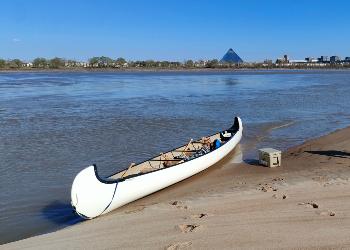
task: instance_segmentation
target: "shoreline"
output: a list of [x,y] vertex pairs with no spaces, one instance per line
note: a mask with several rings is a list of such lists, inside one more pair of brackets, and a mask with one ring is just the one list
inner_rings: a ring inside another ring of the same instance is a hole
[[175,73],[223,73],[238,73],[245,72],[278,73],[296,73],[301,72],[305,73],[324,72],[346,72],[350,71],[350,68],[254,68],[256,69],[250,68],[175,68],[171,69],[167,68],[126,68],[122,69],[118,68],[86,68],[46,69],[28,68],[30,69],[0,69],[0,73],[100,73],[98,72],[105,73]]
[[[235,163],[240,157],[239,149],[211,168],[177,184],[134,202],[101,217],[71,226],[55,232],[36,236],[0,246],[5,249],[27,248],[40,249],[55,248],[60,249],[65,247],[72,248],[141,248],[152,249],[156,246],[160,249],[197,249],[218,247],[223,249],[230,248],[329,248],[350,246],[350,242],[345,235],[350,221],[350,212],[345,208],[350,207],[350,126],[317,138],[308,140],[283,152],[282,167],[274,169],[257,166],[255,162],[245,163]],[[287,234],[291,230],[297,233],[293,235]]]

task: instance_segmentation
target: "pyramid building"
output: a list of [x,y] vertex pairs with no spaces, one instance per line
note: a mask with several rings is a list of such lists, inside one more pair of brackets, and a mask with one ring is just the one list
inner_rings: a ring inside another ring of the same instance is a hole
[[230,48],[220,61],[220,63],[231,63],[235,64],[239,63],[243,63],[243,60],[236,54],[232,48]]

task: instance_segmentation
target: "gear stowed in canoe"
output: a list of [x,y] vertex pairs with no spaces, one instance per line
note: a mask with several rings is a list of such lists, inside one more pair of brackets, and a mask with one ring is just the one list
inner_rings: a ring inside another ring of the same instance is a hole
[[232,126],[228,129],[203,138],[199,140],[191,140],[186,144],[182,146],[161,154],[153,158],[137,164],[132,164],[127,168],[112,175],[106,178],[102,178],[98,175],[96,165],[90,166],[82,170],[75,178],[72,185],[71,194],[71,203],[77,214],[86,219],[91,219],[111,211],[126,204],[148,195],[192,176],[206,169],[221,160],[234,149],[241,139],[243,129],[241,119],[236,117]]

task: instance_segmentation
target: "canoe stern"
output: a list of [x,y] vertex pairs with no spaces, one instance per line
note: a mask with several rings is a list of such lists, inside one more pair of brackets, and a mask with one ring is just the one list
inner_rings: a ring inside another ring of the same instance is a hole
[[76,213],[82,217],[87,219],[91,219],[96,217],[104,213],[112,202],[117,186],[117,182],[113,182],[103,181],[98,175],[96,166],[93,165],[86,168],[79,172],[75,178],[72,185],[71,192],[71,204]]

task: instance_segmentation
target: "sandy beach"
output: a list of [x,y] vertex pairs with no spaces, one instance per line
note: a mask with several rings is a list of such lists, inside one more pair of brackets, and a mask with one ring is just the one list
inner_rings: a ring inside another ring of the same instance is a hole
[[349,127],[319,138],[308,141],[283,153],[282,167],[273,169],[259,166],[253,161],[246,163],[236,163],[239,152],[235,152],[215,166],[200,174],[155,194],[151,195],[94,220],[86,221],[59,231],[26,239],[0,246],[1,249],[294,249],[298,248],[319,249],[331,249],[350,248],[350,131]]

